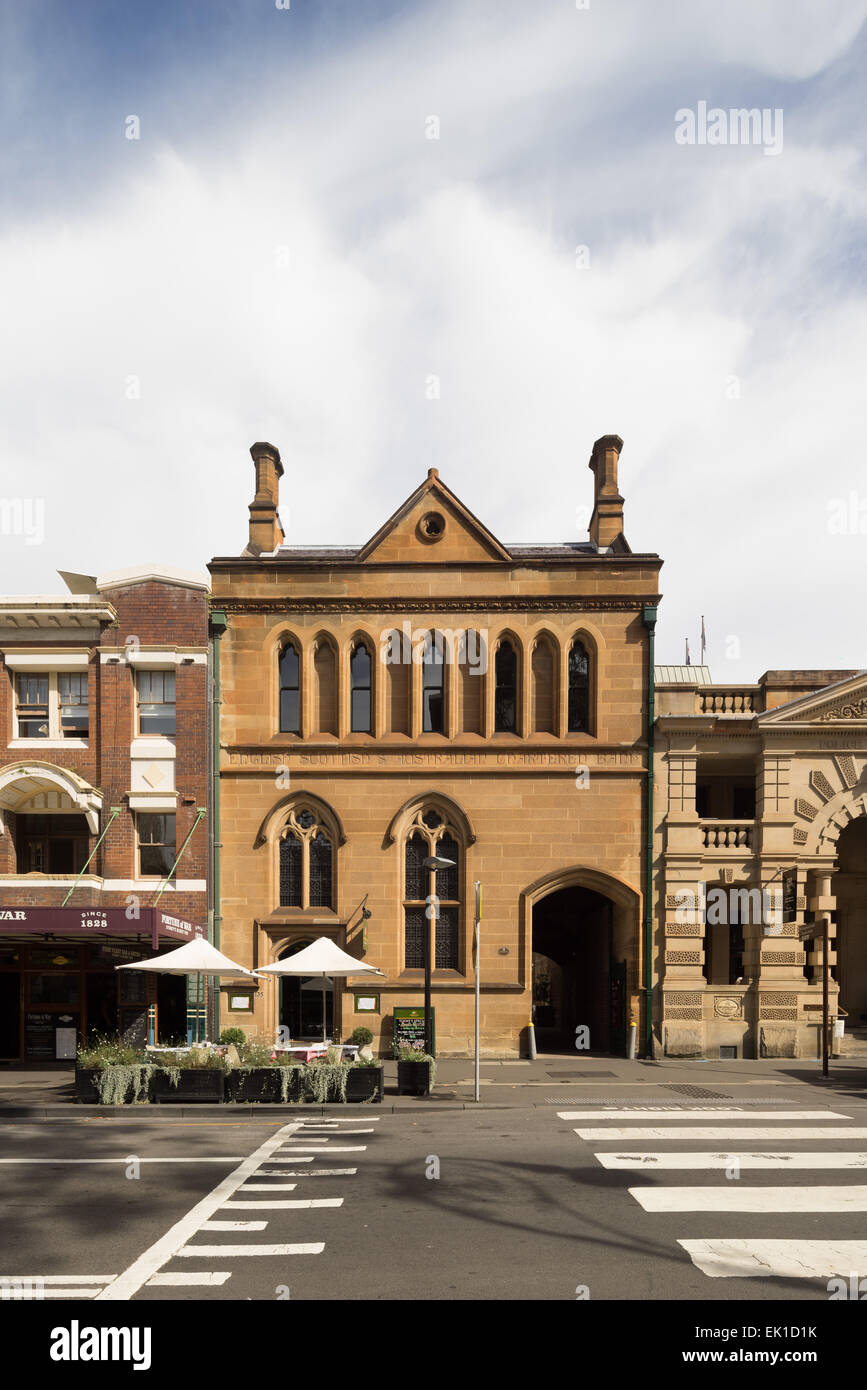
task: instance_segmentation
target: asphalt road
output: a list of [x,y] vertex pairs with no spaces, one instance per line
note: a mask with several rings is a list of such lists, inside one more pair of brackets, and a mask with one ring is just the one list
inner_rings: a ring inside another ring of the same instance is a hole
[[[130,1121],[90,1114],[43,1122],[5,1121],[0,1128],[0,1281],[43,1277],[46,1296],[115,1300],[576,1300],[828,1300],[828,1273],[809,1273],[814,1255],[867,1276],[867,1104],[858,1094],[827,1096],[812,1087],[754,1089],[746,1102],[675,1102],[573,1092],[558,1102],[517,1109],[390,1114],[371,1106],[295,1119]],[[758,1277],[710,1277],[705,1268],[729,1269],[736,1260],[759,1258]],[[775,1274],[795,1247],[773,1245],[782,1240],[808,1253],[799,1278]],[[735,1247],[696,1247],[699,1263],[680,1242],[752,1242],[746,1257]],[[716,1159],[713,1154],[741,1155],[737,1178]]]

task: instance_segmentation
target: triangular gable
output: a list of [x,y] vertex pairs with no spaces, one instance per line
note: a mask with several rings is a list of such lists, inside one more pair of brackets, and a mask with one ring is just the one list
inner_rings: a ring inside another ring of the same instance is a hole
[[867,723],[867,672],[861,672],[854,676],[789,702],[758,716],[757,722],[760,726],[777,725],[809,725]]
[[[509,561],[512,557],[507,549],[440,480],[436,469],[430,469],[427,478],[361,549],[358,559],[382,562],[461,563],[479,561]],[[443,524],[439,534],[427,534],[425,522],[434,532],[440,517]]]

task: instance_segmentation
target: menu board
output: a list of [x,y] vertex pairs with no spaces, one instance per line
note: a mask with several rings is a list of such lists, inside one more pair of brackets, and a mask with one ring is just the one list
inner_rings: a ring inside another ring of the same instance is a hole
[[[424,1008],[396,1007],[394,1011],[393,1032],[395,1055],[399,1046],[406,1045],[424,1052],[425,1046]],[[436,1051],[435,1010],[433,1007],[430,1012],[431,1030],[431,1049],[434,1056]]]
[[55,1038],[56,1016],[52,1013],[42,1013],[28,1012],[25,1016],[25,1055],[28,1059],[39,1060],[55,1060]]

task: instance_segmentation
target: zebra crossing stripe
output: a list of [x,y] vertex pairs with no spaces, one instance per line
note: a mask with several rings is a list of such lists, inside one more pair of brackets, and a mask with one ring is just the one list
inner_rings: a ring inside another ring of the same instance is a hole
[[212,1257],[221,1258],[255,1256],[273,1257],[300,1254],[318,1254],[324,1250],[324,1242],[317,1243],[258,1245],[231,1245],[227,1244],[207,1245],[185,1245],[176,1251],[176,1256],[197,1258]]
[[[223,1203],[223,1209],[232,1210],[281,1210],[294,1209],[303,1204],[291,1199],[268,1200],[264,1199],[251,1199],[249,1200],[231,1200]],[[314,1203],[311,1205],[321,1205],[321,1203]]]
[[[288,1170],[275,1173],[274,1176],[306,1178],[316,1176],[348,1176],[357,1174],[357,1167],[329,1169],[325,1168],[300,1171]],[[273,1191],[277,1184],[267,1186]],[[244,1190],[249,1190],[251,1184],[246,1184]]]
[[732,1153],[672,1152],[638,1152],[624,1154],[595,1152],[594,1156],[605,1169],[654,1171],[671,1170],[712,1170],[729,1168],[736,1163],[741,1170],[764,1169],[807,1170],[814,1169],[854,1169],[867,1168],[867,1152],[830,1152],[802,1153],[793,1151]]
[[712,1119],[721,1121],[755,1119],[808,1120],[850,1119],[847,1115],[831,1111],[796,1111],[725,1109],[696,1108],[687,1112],[670,1108],[662,1109],[647,1108],[639,1111],[623,1110],[594,1110],[558,1112],[558,1118],[566,1120],[613,1119],[630,1119],[647,1120],[652,1119],[689,1120],[693,1118]]
[[671,1125],[667,1126],[622,1128],[618,1127],[579,1129],[574,1130],[581,1139],[593,1141],[624,1140],[722,1139],[757,1140],[797,1140],[837,1138],[867,1140],[867,1128],[846,1128],[838,1126],[797,1127],[712,1126]]
[[290,1157],[294,1160],[297,1153],[308,1153],[312,1154],[317,1152],[330,1153],[365,1152],[367,1145],[357,1146],[330,1146],[320,1143],[303,1143],[299,1142],[298,1147],[286,1145],[281,1147],[280,1153],[286,1157]]
[[199,1229],[203,1231],[261,1231],[267,1228],[268,1221],[233,1221],[211,1220],[202,1223]]
[[[266,1182],[260,1183],[246,1182],[237,1190],[241,1192],[258,1191],[293,1191],[297,1188],[297,1183]],[[308,1176],[305,1172],[304,1176]]]
[[[282,1199],[274,1205],[282,1209],[291,1209],[295,1210],[317,1208],[338,1207],[343,1204],[344,1198],[328,1198],[324,1199]],[[265,1207],[273,1204],[259,1199],[243,1204],[248,1207]],[[239,1204],[235,1202],[226,1202],[225,1207],[236,1208]]]
[[209,1287],[220,1286],[226,1283],[231,1276],[231,1272],[217,1271],[199,1273],[157,1273],[147,1281],[146,1287],[160,1286],[171,1287]]
[[628,1192],[645,1211],[653,1213],[696,1212],[734,1212],[767,1213],[812,1212],[831,1213],[867,1211],[867,1185],[849,1185],[800,1187],[789,1186],[745,1187],[738,1183],[731,1183],[724,1186],[706,1187],[629,1187]]
[[712,1278],[769,1277],[826,1279],[836,1276],[847,1277],[854,1272],[859,1278],[867,1268],[867,1241],[706,1239],[702,1240],[677,1240],[697,1268]]

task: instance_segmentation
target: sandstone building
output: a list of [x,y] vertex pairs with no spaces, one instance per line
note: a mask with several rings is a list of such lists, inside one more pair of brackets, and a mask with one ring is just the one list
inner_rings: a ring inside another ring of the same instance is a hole
[[658,668],[655,779],[655,871],[658,965],[662,978],[661,1044],[667,1055],[816,1057],[820,1046],[822,946],[820,920],[830,918],[831,1012],[844,1018],[847,1052],[864,1040],[867,1011],[867,674],[850,671],[769,671],[754,685],[714,685],[706,667]]
[[[244,553],[211,561],[214,620],[226,628],[220,640],[220,948],[246,967],[271,963],[324,934],[382,972],[381,978],[333,982],[329,1024],[343,1038],[362,1022],[373,1028],[377,1051],[390,1053],[395,1008],[421,1006],[425,933],[432,953],[437,1053],[465,1056],[472,1048],[474,883],[482,887],[482,1040],[488,1056],[522,1053],[535,994],[539,1044],[574,1048],[576,1029],[585,1026],[592,1050],[623,1049],[629,1015],[643,1010],[646,754],[649,660],[661,562],[655,554],[633,554],[625,540],[618,472],[622,440],[612,435],[596,440],[590,460],[595,501],[588,540],[545,545],[503,544],[432,471],[373,536],[358,546],[287,547],[277,508],[282,459],[270,443],[252,446],[256,483]],[[300,980],[222,986],[221,1021],[270,1037],[281,1023],[295,1037],[316,1035],[321,997]],[[432,872],[423,862],[434,851],[455,866]]]

